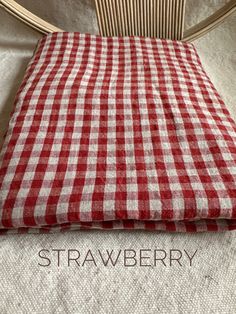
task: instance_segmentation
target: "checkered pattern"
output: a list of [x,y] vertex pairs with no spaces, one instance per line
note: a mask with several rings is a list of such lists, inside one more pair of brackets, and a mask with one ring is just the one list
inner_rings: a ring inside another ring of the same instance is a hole
[[142,229],[176,231],[219,231],[236,229],[236,126],[222,100],[204,71],[193,44],[175,41],[135,37],[107,38],[85,34],[64,32],[51,34],[42,38],[28,67],[17,97],[0,157],[0,233],[51,232],[73,229]]

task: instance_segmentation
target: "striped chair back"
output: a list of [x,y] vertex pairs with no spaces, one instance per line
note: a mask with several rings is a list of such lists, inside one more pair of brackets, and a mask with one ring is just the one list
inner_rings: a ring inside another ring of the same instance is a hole
[[141,36],[161,38],[166,38],[180,40],[183,38],[184,21],[185,6],[186,0],[95,0],[99,29],[101,36]]

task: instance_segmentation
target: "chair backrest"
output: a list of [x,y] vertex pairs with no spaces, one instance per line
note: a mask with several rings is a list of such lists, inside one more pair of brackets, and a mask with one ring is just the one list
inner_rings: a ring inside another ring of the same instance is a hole
[[183,37],[184,22],[185,6],[186,0],[95,0],[100,34],[103,36],[142,36],[174,39],[181,40]]

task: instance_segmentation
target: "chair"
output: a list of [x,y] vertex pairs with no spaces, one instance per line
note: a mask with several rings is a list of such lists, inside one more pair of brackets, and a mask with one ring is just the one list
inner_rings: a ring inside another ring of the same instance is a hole
[[[138,35],[161,38],[167,38],[188,41],[192,41],[208,32],[224,21],[226,18],[236,10],[236,0],[230,0],[221,8],[209,17],[184,32],[184,26],[185,6],[186,0],[94,0],[95,2],[100,34],[104,36],[117,36]],[[0,0],[0,6],[7,10],[9,13],[38,31],[44,34],[61,31],[63,30],[49,23],[30,12],[13,0]]]

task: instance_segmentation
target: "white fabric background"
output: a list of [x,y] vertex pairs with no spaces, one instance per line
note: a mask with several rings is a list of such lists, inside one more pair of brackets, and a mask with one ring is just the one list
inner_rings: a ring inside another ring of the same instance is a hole
[[[143,313],[236,313],[236,233],[170,234],[171,233],[113,231],[107,232],[84,231],[50,235],[38,235],[4,236],[0,238],[0,313]],[[186,263],[181,267],[177,265],[170,267],[159,266],[155,267],[141,267],[125,268],[121,263],[115,267],[67,267],[65,262],[60,268],[55,265],[44,268],[38,266],[39,259],[37,254],[40,249],[76,249],[82,252],[108,249],[115,250],[130,248],[138,250],[143,248],[168,250],[173,249],[186,250],[190,252],[198,251],[191,268]],[[31,56],[40,35],[14,19],[1,10],[0,17],[0,113],[1,138],[7,125],[15,94],[23,76],[25,68]],[[195,43],[204,66],[224,100],[232,115],[236,119],[236,13],[225,22],[225,23]],[[19,2],[42,17],[66,30],[97,33],[96,17],[92,0],[49,0],[45,1],[35,0],[20,0]],[[213,12],[227,1],[221,0],[187,0],[187,26],[191,25]]]

